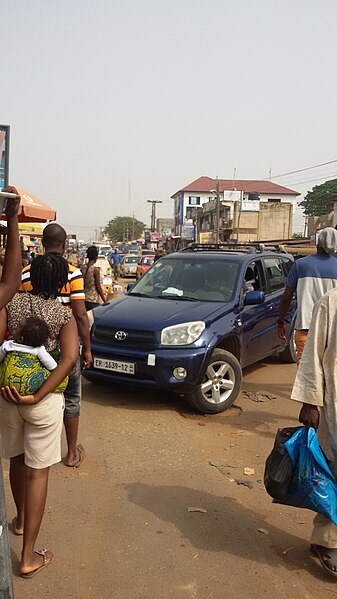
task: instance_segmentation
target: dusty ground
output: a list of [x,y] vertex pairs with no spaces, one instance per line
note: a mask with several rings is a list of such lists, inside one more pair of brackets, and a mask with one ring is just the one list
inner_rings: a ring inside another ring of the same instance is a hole
[[[236,599],[264,597],[295,599],[329,597],[337,593],[337,583],[322,571],[315,559],[307,553],[312,516],[309,512],[273,505],[262,484],[264,460],[270,450],[277,427],[296,424],[297,407],[288,399],[295,370],[293,366],[270,361],[246,370],[243,391],[253,392],[248,398],[243,392],[234,408],[219,416],[203,416],[192,414],[180,399],[162,395],[98,387],[85,383],[80,437],[87,450],[87,457],[79,470],[71,470],[60,464],[52,469],[46,512],[38,545],[54,549],[58,558],[48,569],[30,581],[18,578],[18,558],[20,551],[20,539],[11,535],[15,593],[16,599],[43,598],[102,599]],[[254,484],[252,489],[237,484],[233,479],[248,480]],[[248,477],[243,474],[243,467],[255,468],[255,475]],[[8,520],[15,514],[8,494]],[[188,512],[189,507],[203,508],[207,513]],[[254,392],[266,395],[255,397]]]

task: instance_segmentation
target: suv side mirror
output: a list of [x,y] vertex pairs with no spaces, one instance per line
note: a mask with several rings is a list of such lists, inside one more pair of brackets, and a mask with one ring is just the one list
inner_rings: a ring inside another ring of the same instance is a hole
[[256,305],[264,303],[265,299],[265,295],[264,292],[260,291],[248,291],[245,296],[244,299],[244,305]]
[[129,283],[126,288],[126,291],[127,293],[132,290],[135,285],[135,283]]

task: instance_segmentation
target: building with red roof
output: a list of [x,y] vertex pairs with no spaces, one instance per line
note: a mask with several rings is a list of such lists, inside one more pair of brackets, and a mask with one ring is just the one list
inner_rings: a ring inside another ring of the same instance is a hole
[[[218,179],[202,176],[179,190],[172,197],[174,204],[175,235],[182,235],[183,230],[195,219],[195,212],[202,208],[207,211],[211,211],[214,206],[218,188],[223,222],[234,223],[233,215],[243,212],[259,212],[261,203],[268,203],[273,204],[273,214],[277,214],[278,210],[275,204],[290,203],[293,207],[291,214],[296,206],[296,200],[301,193],[268,180],[246,180]],[[227,225],[227,234],[225,238],[230,237],[231,229]],[[289,223],[288,232],[291,228]]]

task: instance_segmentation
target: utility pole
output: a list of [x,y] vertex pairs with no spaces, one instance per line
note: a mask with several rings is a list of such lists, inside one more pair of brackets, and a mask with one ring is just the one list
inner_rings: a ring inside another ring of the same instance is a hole
[[132,219],[132,241],[134,241],[135,237],[135,219],[134,214],[133,212]]
[[220,203],[219,184],[219,180],[217,175],[216,180],[216,244],[220,243]]
[[156,204],[160,204],[163,202],[159,200],[147,200],[147,202],[152,204],[151,217],[151,232],[154,232],[156,227]]

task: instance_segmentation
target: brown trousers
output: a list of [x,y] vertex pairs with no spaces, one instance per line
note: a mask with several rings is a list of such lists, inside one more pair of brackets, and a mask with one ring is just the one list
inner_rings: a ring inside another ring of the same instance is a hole
[[296,330],[295,333],[295,340],[297,351],[297,365],[299,365],[304,349],[308,334],[308,330]]

